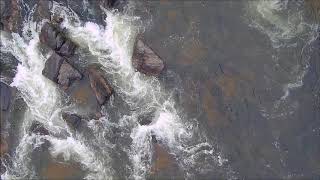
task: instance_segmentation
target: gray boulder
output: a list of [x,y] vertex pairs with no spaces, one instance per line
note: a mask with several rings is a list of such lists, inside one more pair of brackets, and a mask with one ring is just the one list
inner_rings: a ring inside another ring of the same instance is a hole
[[42,72],[43,75],[49,79],[56,83],[58,82],[58,77],[60,69],[60,67],[64,61],[64,58],[63,58],[56,53],[53,53],[47,60],[45,64],[45,66]]
[[133,67],[138,71],[147,75],[158,76],[159,76],[164,69],[165,66],[163,61],[151,48],[146,45],[145,45],[139,38],[135,44],[132,60]]
[[62,65],[60,67],[59,74],[57,80],[58,78],[58,84],[61,85],[64,90],[65,90],[70,86],[71,82],[76,81],[74,80],[79,80],[83,77],[82,76],[79,71],[74,68],[68,63],[65,61],[63,61]]

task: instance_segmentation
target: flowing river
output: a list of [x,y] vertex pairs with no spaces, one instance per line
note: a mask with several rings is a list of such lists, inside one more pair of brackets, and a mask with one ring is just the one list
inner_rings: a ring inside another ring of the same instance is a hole
[[[103,22],[85,20],[71,8],[62,3],[52,2],[51,14],[57,14],[65,20],[61,23],[69,38],[79,46],[76,52],[83,66],[95,63],[101,65],[116,94],[101,111],[103,115],[99,120],[89,120],[85,132],[73,132],[61,117],[62,111],[81,112],[68,96],[54,83],[43,76],[42,72],[46,61],[53,52],[41,49],[39,36],[42,25],[47,19],[37,23],[33,18],[36,6],[30,6],[27,2],[21,1],[21,6],[27,10],[23,23],[22,34],[1,31],[1,51],[12,54],[19,62],[16,73],[10,86],[16,87],[27,106],[15,135],[18,142],[8,162],[3,161],[6,170],[0,179],[41,179],[41,164],[34,163],[41,159],[51,158],[64,162],[69,162],[80,165],[79,177],[87,179],[147,179],[153,174],[153,136],[158,140],[173,159],[178,166],[171,173],[172,177],[188,179],[209,178],[238,179],[244,177],[286,178],[297,177],[316,177],[320,172],[316,168],[320,164],[307,157],[303,158],[300,166],[295,164],[301,160],[294,156],[308,151],[313,157],[319,152],[319,110],[315,109],[314,116],[300,116],[308,111],[303,111],[304,101],[298,97],[309,93],[304,87],[304,80],[312,68],[311,60],[314,52],[319,51],[314,44],[319,35],[319,24],[305,19],[305,7],[303,1],[258,0],[245,2],[227,1],[188,1],[184,2],[174,1],[149,2],[147,6],[140,6],[143,2],[129,2],[123,12],[100,8],[105,18]],[[165,74],[159,78],[146,76],[134,69],[131,62],[135,39],[141,34],[145,34],[145,38],[165,61],[167,65]],[[51,133],[50,135],[29,134],[29,128],[34,120],[42,123]],[[51,144],[47,153],[34,158],[34,151],[47,143]],[[152,121],[150,125],[139,125],[140,117],[146,117]],[[312,149],[293,145],[298,142],[313,143]],[[302,129],[303,117],[313,126]],[[90,11],[90,1],[80,2]],[[211,20],[205,19],[213,12]],[[299,166],[307,167],[301,170]],[[309,104],[306,99],[305,107]]]

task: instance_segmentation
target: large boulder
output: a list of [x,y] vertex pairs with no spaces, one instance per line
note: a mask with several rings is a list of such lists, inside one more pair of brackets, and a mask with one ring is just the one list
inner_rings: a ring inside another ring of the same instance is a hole
[[93,67],[89,67],[87,70],[88,75],[90,82],[91,87],[95,94],[98,102],[101,106],[102,105],[110,98],[113,93],[113,89],[109,84],[105,78],[103,77],[102,73],[97,70],[97,69]]
[[58,26],[50,23],[45,23],[42,28],[41,31],[39,38],[40,38],[40,42],[47,45],[47,46],[56,51],[56,53],[61,54],[59,55],[64,56],[69,57],[73,55],[75,50],[76,46],[72,41],[66,38],[65,34],[61,32]]
[[58,82],[58,77],[60,69],[61,66],[64,61],[64,58],[63,58],[56,53],[53,53],[47,60],[45,64],[45,66],[42,72],[43,75],[49,79],[56,83]]
[[132,60],[133,67],[140,72],[141,72],[147,75],[159,76],[164,69],[165,66],[163,61],[151,48],[144,44],[142,40],[138,39],[135,44]]
[[58,80],[58,84],[61,85],[64,90],[66,90],[70,85],[72,81],[79,80],[83,77],[82,76],[79,71],[74,68],[68,63],[65,61],[63,61],[62,65],[60,67],[59,74],[57,78]]
[[11,101],[12,96],[10,86],[9,86],[6,84],[2,82],[0,82],[0,95],[1,99],[0,100],[1,110],[3,111],[7,111],[9,108]]

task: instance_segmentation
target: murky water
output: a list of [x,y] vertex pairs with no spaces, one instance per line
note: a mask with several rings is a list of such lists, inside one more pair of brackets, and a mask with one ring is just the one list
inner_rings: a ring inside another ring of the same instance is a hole
[[[320,128],[319,91],[319,74],[317,67],[319,63],[319,41],[319,23],[305,15],[305,1],[258,0],[254,1],[172,1],[129,2],[124,13],[102,9],[100,13],[106,16],[104,22],[94,18],[89,6],[87,14],[79,14],[65,5],[54,2],[51,9],[52,14],[58,14],[64,18],[63,24],[69,37],[80,46],[78,53],[81,62],[86,64],[100,63],[117,94],[102,110],[105,115],[97,121],[91,120],[85,130],[76,133],[69,129],[61,116],[62,111],[81,112],[75,105],[66,100],[66,96],[56,85],[41,74],[45,62],[51,53],[42,49],[39,43],[39,32],[44,21],[36,25],[32,18],[33,10],[27,10],[28,18],[24,22],[22,35],[1,32],[1,52],[10,53],[19,61],[16,74],[11,85],[17,88],[27,105],[27,109],[17,130],[18,145],[14,149],[10,163],[5,163],[7,171],[1,175],[1,179],[40,179],[44,177],[53,177],[51,171],[71,171],[70,177],[92,179],[131,179],[162,178],[207,179],[218,178],[229,179],[252,178],[315,178],[320,176],[319,142]],[[131,64],[132,51],[135,39],[139,34],[166,61],[166,72],[158,78],[148,77],[134,70]],[[49,135],[29,135],[28,130],[33,120],[41,122],[53,134]],[[152,119],[151,125],[139,125],[138,120],[142,116]],[[153,148],[153,135],[162,145],[164,150]],[[52,161],[72,164],[69,168],[50,163]],[[153,157],[156,151],[161,155],[155,164]],[[51,145],[48,151],[42,149],[44,144],[49,142]],[[172,159],[163,157],[167,152]],[[177,166],[169,166],[172,160]],[[41,163],[48,164],[46,170]]]

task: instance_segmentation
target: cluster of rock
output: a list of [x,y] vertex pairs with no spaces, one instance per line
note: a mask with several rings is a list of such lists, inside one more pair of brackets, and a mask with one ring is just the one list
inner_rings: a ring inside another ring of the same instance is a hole
[[[46,61],[42,74],[47,78],[56,84],[71,98],[83,95],[82,89],[84,92],[91,91],[85,94],[86,98],[79,98],[85,102],[80,102],[89,108],[94,116],[88,117],[97,119],[101,116],[100,112],[101,108],[110,98],[114,94],[114,90],[99,67],[90,65],[84,68],[77,67],[73,61],[77,61],[76,51],[77,45],[71,39],[67,37],[65,30],[60,27],[61,18],[57,18],[48,22],[43,25],[39,36],[40,41],[42,45],[52,50],[52,53]],[[165,67],[163,60],[147,45],[144,42],[141,38],[137,38],[132,58],[132,65],[138,71],[149,76],[160,76]],[[0,1],[1,5],[1,30],[9,32],[16,32],[20,33],[22,22],[21,11],[17,0],[8,0],[4,1]],[[7,121],[11,113],[11,108],[15,89],[2,82],[0,83],[1,94],[1,122]],[[62,117],[71,129],[78,130],[87,124],[85,119],[89,118],[81,115],[66,112],[62,112]],[[51,19],[49,8],[51,2],[47,0],[41,0],[38,4],[35,10],[35,15],[34,19],[39,22],[43,19]],[[34,120],[29,129],[29,135],[35,134],[44,136],[53,134],[40,122]],[[127,0],[99,0],[100,4],[108,8],[117,8],[120,12]],[[5,137],[1,135],[1,157],[9,151],[9,146]],[[33,154],[40,157],[39,153],[45,153],[50,144],[47,140],[44,144],[37,148]],[[140,123],[142,125],[147,125],[152,122],[147,120]],[[93,105],[89,106],[90,102],[87,101],[96,101]],[[156,137],[152,137],[154,143],[157,144]]]

